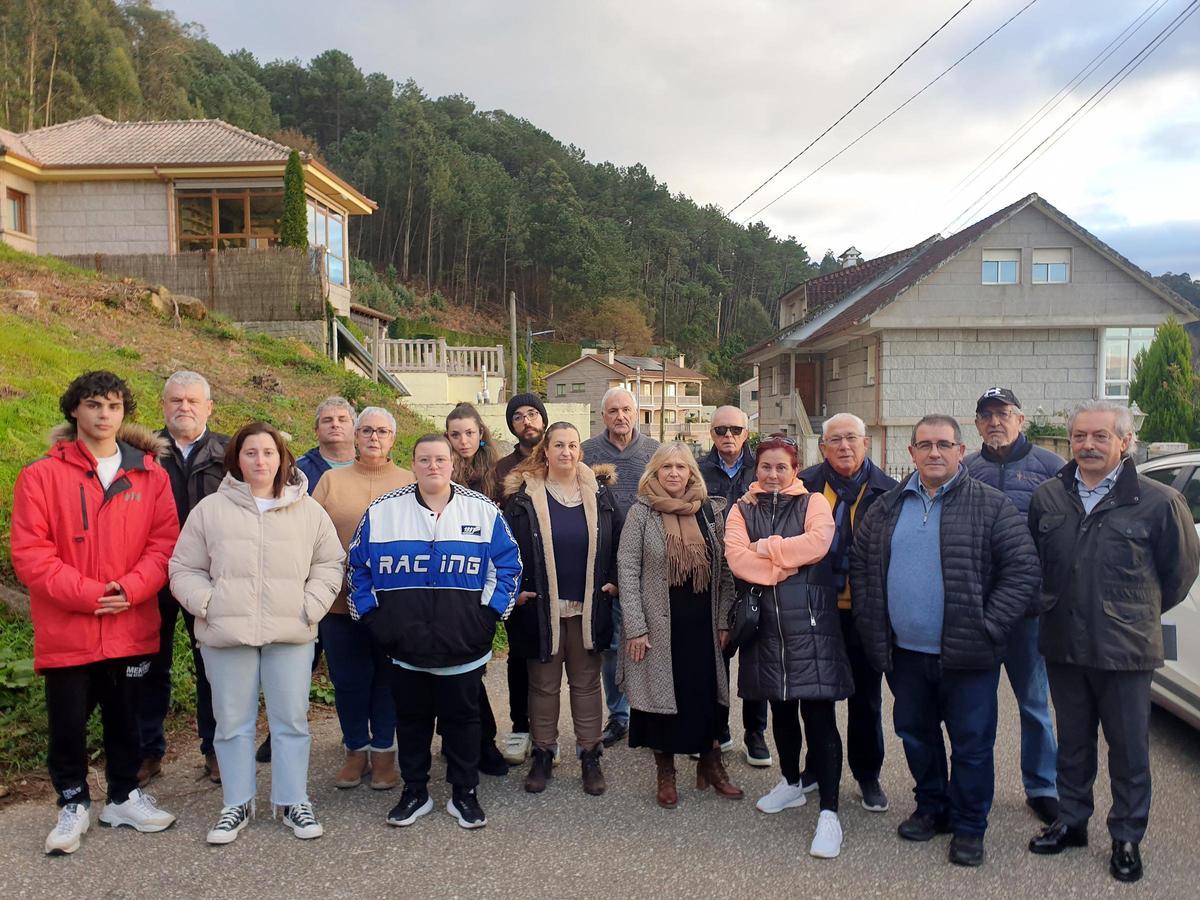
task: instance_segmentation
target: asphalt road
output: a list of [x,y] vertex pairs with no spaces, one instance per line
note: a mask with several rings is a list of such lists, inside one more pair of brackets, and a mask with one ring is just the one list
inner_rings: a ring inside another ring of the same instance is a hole
[[[268,799],[269,766],[260,767],[259,815],[232,846],[208,847],[203,838],[220,808],[220,789],[200,779],[199,759],[185,752],[150,789],[180,820],[170,831],[150,836],[93,826],[75,855],[48,859],[41,850],[55,813],[49,803],[24,803],[0,812],[0,898],[302,897],[307,898],[582,896],[629,897],[906,897],[935,898],[1008,897],[1095,898],[1109,896],[1187,898],[1200,896],[1200,871],[1196,851],[1200,830],[1200,734],[1156,709],[1153,720],[1154,803],[1149,834],[1142,847],[1147,876],[1136,887],[1117,884],[1107,873],[1109,839],[1102,820],[1109,798],[1102,751],[1091,847],[1048,858],[1031,856],[1025,846],[1039,824],[1025,807],[1018,766],[1018,718],[1011,694],[1002,680],[1001,725],[997,748],[997,787],[984,867],[968,871],[946,862],[948,837],[918,846],[898,839],[894,828],[912,809],[911,784],[899,744],[885,721],[888,755],[882,779],[893,805],[885,815],[864,812],[849,772],[844,773],[841,816],[846,839],[839,860],[815,860],[807,852],[817,814],[816,802],[770,817],[757,812],[753,801],[778,781],[778,769],[751,769],[733,752],[726,757],[732,778],[746,790],[748,799],[736,803],[694,790],[691,761],[681,760],[680,808],[665,812],[654,804],[654,764],[649,752],[618,745],[602,759],[609,793],[597,799],[582,794],[577,765],[566,757],[544,795],[529,795],[522,790],[523,769],[514,769],[505,780],[484,777],[479,794],[490,824],[477,832],[463,831],[443,810],[449,791],[436,764],[432,791],[437,809],[408,829],[389,828],[383,820],[400,791],[336,790],[331,781],[342,754],[336,720],[326,712],[315,714],[310,785],[325,837],[302,843],[270,816]],[[489,688],[496,710],[506,710],[503,662],[489,666]],[[569,725],[564,691],[563,726]]]

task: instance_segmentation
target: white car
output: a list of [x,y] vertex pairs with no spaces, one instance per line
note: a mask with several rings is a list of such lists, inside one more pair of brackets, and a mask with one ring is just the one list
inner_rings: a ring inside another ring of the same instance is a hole
[[[1153,701],[1188,722],[1194,727],[1200,728],[1200,579],[1191,587],[1185,600],[1162,617],[1166,655],[1166,666],[1155,671],[1152,684]],[[1182,494],[1191,511],[1193,520],[1200,534],[1200,449],[1150,459],[1138,466],[1140,474],[1175,488]]]

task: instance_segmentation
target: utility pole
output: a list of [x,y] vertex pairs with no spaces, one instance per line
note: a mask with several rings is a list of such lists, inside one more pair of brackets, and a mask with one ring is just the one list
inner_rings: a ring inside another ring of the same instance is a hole
[[514,396],[518,392],[519,348],[517,334],[516,295],[514,290],[509,295],[511,359],[510,368],[511,374],[509,392],[509,397]]
[[663,375],[662,379],[660,403],[660,432],[659,439],[660,443],[665,442],[665,414],[666,396],[667,374],[667,362],[665,354],[661,361]]
[[526,343],[526,363],[527,381],[526,390],[530,392],[534,392],[533,381],[533,338],[540,336],[554,334],[554,329],[535,332],[532,331],[532,326],[531,319],[527,316]]

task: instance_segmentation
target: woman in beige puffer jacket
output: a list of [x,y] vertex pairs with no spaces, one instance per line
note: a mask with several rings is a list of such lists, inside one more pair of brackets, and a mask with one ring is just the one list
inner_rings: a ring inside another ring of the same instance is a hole
[[284,822],[302,839],[321,835],[306,792],[310,743],[307,719],[309,688],[317,624],[333,603],[343,579],[344,550],[326,511],[308,495],[305,476],[297,469],[280,433],[267,423],[255,422],[242,428],[229,443],[225,461],[228,473],[217,492],[201,501],[188,518],[170,562],[171,591],[195,618],[195,630],[212,690],[216,729],[214,747],[222,775],[224,808],[207,841],[216,844],[231,843],[251,818],[256,791],[254,745],[260,687],[265,699],[272,742],[272,805],[284,807]]

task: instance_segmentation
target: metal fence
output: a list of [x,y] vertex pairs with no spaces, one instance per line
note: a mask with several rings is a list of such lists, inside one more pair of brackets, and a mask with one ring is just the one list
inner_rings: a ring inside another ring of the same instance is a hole
[[264,250],[237,249],[166,254],[123,255],[87,254],[61,257],[73,265],[113,275],[138,279],[152,285],[165,285],[171,292],[198,297],[213,311],[240,322],[305,321],[323,319],[325,310],[322,279],[323,263],[320,250],[310,251],[291,248],[272,248]]

